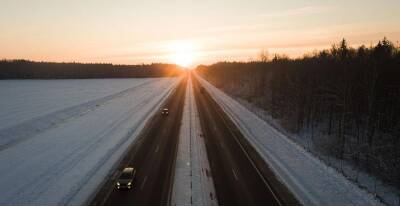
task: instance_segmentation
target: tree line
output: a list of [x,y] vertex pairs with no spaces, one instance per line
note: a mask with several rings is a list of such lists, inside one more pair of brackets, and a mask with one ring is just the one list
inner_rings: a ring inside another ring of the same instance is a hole
[[[290,133],[309,137],[313,149],[318,154],[332,157],[349,163],[359,170],[372,174],[387,183],[400,188],[400,48],[385,38],[375,45],[369,47],[363,46],[356,48],[349,47],[345,39],[338,44],[333,45],[330,49],[319,51],[301,58],[293,59],[280,55],[275,55],[271,58],[263,51],[260,56],[260,61],[246,62],[222,62],[207,66],[201,65],[195,70],[204,78],[233,97],[243,99],[251,104],[263,109],[271,116],[279,121],[280,126]],[[358,173],[354,181],[358,181]]]
[[179,66],[171,64],[163,64],[159,63],[155,64],[139,65],[124,65],[102,64],[65,63],[38,62],[23,60],[0,60],[0,79],[77,79],[100,78],[123,78],[146,77],[169,77],[181,75],[182,70]]

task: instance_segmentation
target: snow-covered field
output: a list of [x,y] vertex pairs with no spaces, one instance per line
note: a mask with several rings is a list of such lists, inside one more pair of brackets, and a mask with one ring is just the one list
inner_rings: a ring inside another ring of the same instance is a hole
[[296,144],[280,132],[236,101],[197,75],[195,75],[203,86],[230,117],[249,141],[274,171],[283,183],[290,189],[303,205],[358,205],[362,206],[373,205],[382,205],[374,197],[351,182],[335,170],[329,167]]
[[155,110],[177,85],[179,79],[175,78],[154,79],[115,79],[93,80],[4,80],[0,82],[0,205],[81,205],[92,194],[108,172],[119,159],[129,145],[135,138]]

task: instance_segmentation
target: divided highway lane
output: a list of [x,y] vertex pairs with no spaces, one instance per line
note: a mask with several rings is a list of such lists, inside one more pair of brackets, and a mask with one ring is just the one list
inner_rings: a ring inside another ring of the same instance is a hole
[[199,112],[201,124],[205,140],[207,151],[211,166],[211,171],[216,190],[218,202],[220,206],[229,205],[227,206],[242,205],[283,205],[281,199],[277,196],[275,192],[256,166],[254,162],[242,144],[244,138],[239,131],[235,128],[233,124],[219,106],[206,91],[202,89],[198,81],[193,77],[195,98]]
[[[90,205],[96,206],[101,205],[169,205],[170,193],[174,177],[175,161],[179,136],[180,124],[182,117],[186,87],[187,77],[185,77],[178,86],[176,90],[167,100],[164,106],[169,108],[169,116],[161,116],[161,111],[155,115],[149,123],[144,129],[136,142],[131,147],[123,159],[118,167],[118,171],[113,171],[109,178],[95,196]],[[133,189],[129,191],[117,191],[114,185],[118,176],[120,171],[126,166],[134,166],[137,170],[136,178],[134,182]]]

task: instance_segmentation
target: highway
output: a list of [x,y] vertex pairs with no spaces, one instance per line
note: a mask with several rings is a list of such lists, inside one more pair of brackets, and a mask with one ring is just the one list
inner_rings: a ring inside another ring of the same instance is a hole
[[197,106],[199,111],[202,129],[211,166],[211,171],[215,186],[218,202],[220,206],[227,205],[231,206],[236,205],[285,205],[281,199],[268,181],[264,176],[256,164],[266,164],[261,161],[256,162],[251,156],[252,154],[247,151],[249,146],[245,139],[219,106],[212,98],[205,89],[201,89],[198,81],[194,81],[194,88]]
[[[199,112],[200,122],[209,160],[217,198],[219,205],[226,206],[244,205],[248,206],[257,205],[269,205],[273,206],[286,205],[300,205],[291,193],[278,181],[273,172],[249,143],[230,119],[208,93],[199,83],[193,75],[192,77],[196,104]],[[166,118],[157,113],[142,132],[138,140],[131,147],[119,166],[117,171],[113,171],[93,199],[90,204],[94,206],[103,205],[170,205],[171,186],[173,181],[180,125],[182,116],[187,77],[185,77],[175,91],[167,100],[164,107],[170,108],[170,115]],[[137,167],[137,175],[132,191],[117,191],[114,186],[120,170],[128,166]],[[161,114],[162,108],[159,108]]]
[[[183,109],[185,91],[187,78],[185,77],[177,88],[166,101],[164,106],[158,110],[160,110],[151,120],[141,133],[138,140],[134,143],[125,156],[116,170],[111,173],[105,183],[92,200],[90,204],[94,206],[103,205],[165,205],[169,202],[170,192],[172,187],[179,132]],[[118,177],[119,173],[123,168],[130,166],[137,168],[136,178],[134,182],[133,189],[129,191],[119,191],[115,189],[115,183]],[[169,112],[169,116],[162,116],[161,112],[162,108],[168,108]]]

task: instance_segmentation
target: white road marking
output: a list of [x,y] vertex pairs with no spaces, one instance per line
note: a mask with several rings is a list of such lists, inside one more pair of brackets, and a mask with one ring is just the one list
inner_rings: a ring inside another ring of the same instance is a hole
[[140,190],[142,190],[144,186],[147,179],[147,177],[146,175],[140,187]]
[[232,170],[233,174],[236,180],[238,181],[238,178],[233,168]]
[[155,152],[156,153],[157,153],[159,149],[159,145],[157,145]]

